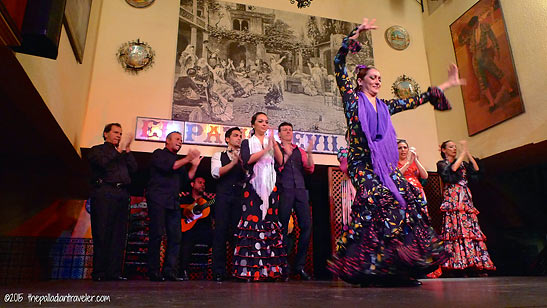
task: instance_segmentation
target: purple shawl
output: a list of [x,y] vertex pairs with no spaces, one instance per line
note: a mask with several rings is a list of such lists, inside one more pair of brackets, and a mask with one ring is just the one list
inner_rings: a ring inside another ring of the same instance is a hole
[[399,157],[396,140],[396,134],[390,118],[390,113],[385,103],[376,98],[377,112],[374,108],[364,93],[359,91],[358,94],[358,116],[361,123],[362,129],[367,139],[370,150],[374,173],[379,176],[381,181],[393,194],[396,200],[401,204],[401,208],[406,209],[406,203],[391,177],[391,174],[397,166]]

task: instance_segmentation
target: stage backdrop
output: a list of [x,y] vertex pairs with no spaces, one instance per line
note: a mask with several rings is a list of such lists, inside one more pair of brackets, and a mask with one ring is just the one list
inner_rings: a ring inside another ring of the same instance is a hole
[[481,0],[461,16],[450,26],[455,53],[461,76],[467,80],[467,85],[462,88],[468,131],[470,136],[524,112],[523,102],[520,93],[518,81],[513,61],[505,24],[499,0]]
[[[284,121],[291,122],[297,131],[340,135],[344,135],[346,123],[334,76],[333,59],[343,39],[356,25],[348,22],[246,5],[211,0],[205,1],[181,0],[175,83],[173,96],[172,115],[173,120],[203,123],[221,123],[228,126],[249,126],[251,117],[255,112],[262,111],[267,113],[271,124],[275,126]],[[361,35],[363,51],[348,57],[348,70],[352,70],[355,64],[373,65],[371,35]]]

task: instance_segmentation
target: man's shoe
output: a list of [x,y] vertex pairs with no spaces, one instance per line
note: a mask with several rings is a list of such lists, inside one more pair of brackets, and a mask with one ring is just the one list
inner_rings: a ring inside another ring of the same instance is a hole
[[150,274],[149,277],[150,281],[161,282],[165,281],[165,278],[161,276],[157,273],[155,274]]
[[223,274],[218,273],[214,275],[213,280],[217,282],[223,282],[225,279]]
[[101,276],[96,276],[91,278],[93,279],[91,280],[99,282],[104,281],[106,281],[105,277]]
[[182,278],[177,277],[174,273],[170,274],[164,275],[164,279],[168,281],[184,281],[184,279]]
[[422,282],[416,279],[408,277],[387,277],[387,278],[380,280],[378,286],[385,287],[418,287],[422,285]]
[[296,271],[296,274],[300,276],[301,280],[303,280],[308,281],[312,279],[312,277],[306,273],[304,269],[301,269]]
[[116,276],[118,277],[110,277],[106,280],[113,281],[125,281],[129,280],[125,277],[121,276]]
[[183,270],[181,273],[180,278],[183,280],[181,281],[186,281],[190,280],[187,270]]

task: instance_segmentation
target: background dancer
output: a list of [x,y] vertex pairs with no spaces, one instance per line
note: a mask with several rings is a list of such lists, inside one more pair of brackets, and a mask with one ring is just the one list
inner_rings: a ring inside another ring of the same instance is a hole
[[477,216],[479,212],[474,206],[471,193],[468,187],[468,179],[477,175],[479,168],[478,164],[468,150],[466,141],[460,141],[461,147],[461,154],[457,157],[457,145],[450,139],[441,144],[441,155],[443,159],[437,163],[437,170],[444,183],[443,192],[443,201],[440,208],[443,213],[443,228],[441,237],[445,242],[445,247],[452,255],[447,262],[442,265],[443,269],[450,270],[463,270],[468,269],[474,271],[496,270],[489,256],[485,242],[486,238],[479,226]]

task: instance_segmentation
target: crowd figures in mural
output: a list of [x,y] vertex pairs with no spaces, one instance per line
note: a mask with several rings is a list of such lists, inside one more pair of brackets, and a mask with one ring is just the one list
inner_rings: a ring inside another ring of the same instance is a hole
[[[246,125],[250,116],[261,110],[267,110],[272,123],[287,121],[295,124],[294,130],[332,134],[343,134],[345,130],[343,111],[334,76],[333,59],[344,36],[356,26],[352,23],[306,15],[213,0],[204,1],[190,0],[181,0],[178,44],[172,115],[174,120],[208,123],[222,123],[226,125]],[[348,59],[349,63],[374,64],[370,34],[360,38],[364,47],[362,51]]]

